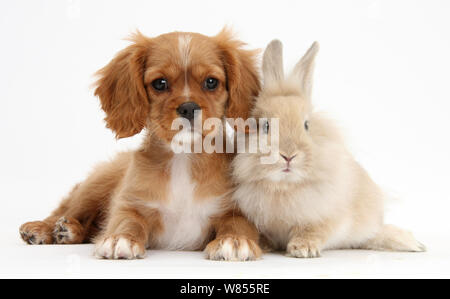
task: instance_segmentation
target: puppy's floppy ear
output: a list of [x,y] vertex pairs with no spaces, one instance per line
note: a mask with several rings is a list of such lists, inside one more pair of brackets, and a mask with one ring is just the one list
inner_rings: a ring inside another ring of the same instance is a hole
[[227,82],[226,82],[229,95],[226,116],[228,118],[240,118],[247,119],[249,112],[253,105],[254,98],[258,95],[260,88],[259,76],[256,66],[256,57],[259,51],[250,51],[242,49],[244,43],[233,38],[232,33],[225,27],[219,34],[214,37],[217,43],[224,66],[226,74]]
[[108,128],[115,132],[117,138],[122,138],[132,136],[140,132],[144,127],[149,112],[150,106],[146,90],[144,84],[144,73],[146,58],[150,49],[151,40],[138,32],[129,39],[134,43],[118,53],[110,63],[96,73],[99,78],[96,84],[95,96],[99,96],[102,108],[106,114],[105,120]]

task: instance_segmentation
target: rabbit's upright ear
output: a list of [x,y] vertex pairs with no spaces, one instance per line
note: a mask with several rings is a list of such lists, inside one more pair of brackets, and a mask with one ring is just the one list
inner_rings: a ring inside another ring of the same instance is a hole
[[295,78],[300,84],[301,91],[303,92],[307,99],[311,98],[313,78],[314,66],[315,57],[318,52],[319,48],[319,44],[315,41],[306,53],[297,64],[294,69],[292,74]]
[[274,41],[270,42],[265,51],[263,57],[263,62],[262,66],[264,79],[264,85],[276,83],[282,81],[284,78],[283,62],[283,58],[282,54],[283,48],[281,41],[277,40],[272,40]]

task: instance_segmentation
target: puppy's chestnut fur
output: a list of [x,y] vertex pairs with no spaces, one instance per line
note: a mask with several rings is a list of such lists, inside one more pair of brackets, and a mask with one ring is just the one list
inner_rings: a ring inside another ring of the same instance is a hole
[[[261,252],[258,246],[258,234],[255,228],[234,209],[230,199],[231,185],[229,177],[229,164],[232,155],[212,153],[173,154],[169,145],[177,131],[170,130],[173,120],[178,117],[176,108],[187,102],[194,102],[201,108],[203,120],[212,117],[246,118],[260,87],[255,62],[255,52],[242,49],[243,43],[233,38],[229,31],[225,29],[213,38],[195,33],[172,32],[151,39],[137,32],[131,39],[132,44],[120,52],[111,62],[98,72],[99,78],[95,92],[100,99],[102,108],[106,113],[107,127],[114,131],[118,138],[133,136],[146,128],[146,138],[138,150],[119,154],[114,160],[99,165],[86,180],[76,186],[53,213],[45,221],[30,222],[20,226],[21,237],[30,244],[72,244],[92,241],[96,243],[95,256],[102,258],[140,258],[144,256],[146,247],[175,250],[205,250],[208,258],[226,260],[249,260],[258,258]],[[218,81],[214,89],[205,88],[205,82],[209,77]],[[164,78],[165,88],[155,89],[154,81]]]

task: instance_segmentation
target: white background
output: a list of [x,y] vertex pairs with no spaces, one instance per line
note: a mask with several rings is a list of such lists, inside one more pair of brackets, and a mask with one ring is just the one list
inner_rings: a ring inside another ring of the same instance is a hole
[[[320,277],[450,277],[450,223],[448,215],[450,208],[448,187],[450,182],[450,1],[388,1],[366,0],[344,1],[234,1],[154,1],[30,0],[30,1],[0,1],[0,201],[0,277],[122,277]],[[314,96],[317,109],[327,111],[340,122],[354,154],[371,175],[394,199],[388,207],[387,220],[412,230],[430,250],[425,254],[380,253],[359,251],[327,252],[318,260],[296,260],[273,254],[250,265],[204,261],[200,253],[153,252],[143,261],[96,261],[91,257],[92,245],[72,246],[27,246],[19,240],[18,228],[23,222],[45,218],[73,185],[84,178],[95,163],[113,156],[119,150],[137,147],[142,136],[116,141],[112,133],[104,128],[103,114],[90,86],[94,81],[93,73],[107,63],[115,53],[129,44],[122,39],[137,28],[149,37],[176,30],[199,32],[208,35],[215,35],[225,25],[231,25],[250,48],[262,48],[275,37],[284,42],[286,69],[294,64],[314,40],[320,41],[321,50],[317,59]]]

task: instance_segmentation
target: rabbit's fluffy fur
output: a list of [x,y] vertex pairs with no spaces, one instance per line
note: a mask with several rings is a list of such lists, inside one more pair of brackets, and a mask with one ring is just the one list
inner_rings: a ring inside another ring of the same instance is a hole
[[[315,42],[296,66],[288,78],[284,78],[281,43],[275,39],[265,50],[263,63],[264,87],[257,100],[251,116],[258,118],[279,118],[279,158],[275,164],[260,164],[260,158],[263,154],[241,153],[233,160],[233,174],[237,187],[233,197],[242,211],[257,227],[271,249],[286,250],[288,255],[296,257],[317,257],[323,249],[352,248],[401,251],[425,251],[424,246],[415,240],[411,233],[383,223],[383,208],[384,194],[346,149],[338,130],[332,122],[313,110],[311,103],[312,75],[314,66],[314,60],[319,46]],[[292,159],[289,162],[281,156]]]

